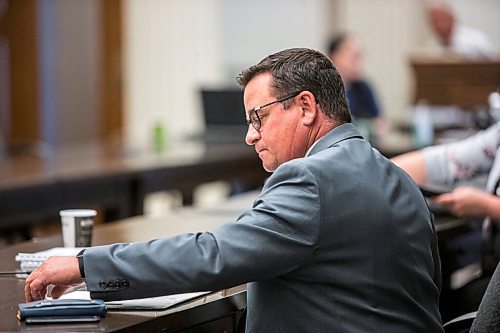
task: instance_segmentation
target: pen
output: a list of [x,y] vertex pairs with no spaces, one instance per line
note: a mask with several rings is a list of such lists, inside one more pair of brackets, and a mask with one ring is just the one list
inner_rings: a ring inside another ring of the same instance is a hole
[[0,271],[0,276],[8,276],[13,275],[24,274],[28,275],[32,272],[28,271]]

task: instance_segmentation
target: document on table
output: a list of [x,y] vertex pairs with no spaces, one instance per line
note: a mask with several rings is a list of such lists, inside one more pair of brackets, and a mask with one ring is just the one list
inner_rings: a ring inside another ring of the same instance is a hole
[[[174,306],[210,293],[208,292],[200,292],[186,293],[163,296],[147,298],[116,301],[105,302],[108,310],[165,310]],[[76,290],[65,294],[60,298],[71,299],[90,299],[90,293],[87,291]]]
[[15,256],[15,260],[20,263],[20,267],[21,271],[26,271],[30,272],[42,264],[48,257],[53,256],[76,256],[84,247],[55,247],[50,249],[33,253],[26,253],[20,252]]

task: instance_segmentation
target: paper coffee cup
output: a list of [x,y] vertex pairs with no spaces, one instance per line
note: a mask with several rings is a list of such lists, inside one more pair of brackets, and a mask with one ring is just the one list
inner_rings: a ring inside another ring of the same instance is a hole
[[88,209],[69,209],[60,211],[63,239],[64,247],[90,247],[92,240],[92,234],[94,219],[97,214],[96,210]]

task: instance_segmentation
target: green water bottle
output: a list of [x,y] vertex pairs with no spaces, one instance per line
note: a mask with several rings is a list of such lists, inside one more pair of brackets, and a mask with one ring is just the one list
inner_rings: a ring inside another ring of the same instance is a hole
[[161,121],[157,121],[154,126],[153,131],[153,137],[154,151],[157,153],[161,153],[165,151],[166,145],[166,131],[165,127]]

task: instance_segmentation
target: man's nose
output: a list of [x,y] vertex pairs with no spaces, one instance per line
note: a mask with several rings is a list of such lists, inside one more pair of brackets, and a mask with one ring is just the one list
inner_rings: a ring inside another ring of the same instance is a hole
[[248,127],[245,139],[245,142],[249,145],[255,145],[255,144],[258,140],[260,137],[260,132],[256,130],[253,126],[254,125],[249,124]]

